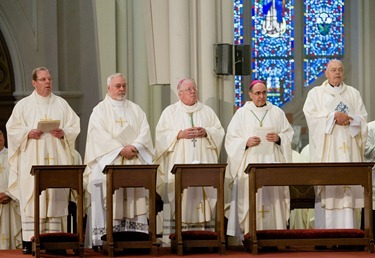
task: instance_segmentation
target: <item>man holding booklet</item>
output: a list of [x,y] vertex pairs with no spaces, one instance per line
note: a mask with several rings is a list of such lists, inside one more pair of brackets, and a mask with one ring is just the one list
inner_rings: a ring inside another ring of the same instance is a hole
[[[30,173],[32,165],[72,165],[76,138],[80,132],[80,119],[64,99],[52,93],[52,77],[50,71],[44,67],[38,67],[32,73],[32,84],[35,89],[30,95],[22,99],[16,104],[6,125],[8,137],[8,155],[10,167],[9,176],[9,195],[20,202],[22,225],[22,235],[24,243],[23,253],[31,253],[31,244],[30,240],[34,235],[34,179]],[[49,189],[41,193],[40,202],[41,233],[59,232],[66,231],[63,227],[63,221],[68,214],[68,205],[69,191],[65,189]]]

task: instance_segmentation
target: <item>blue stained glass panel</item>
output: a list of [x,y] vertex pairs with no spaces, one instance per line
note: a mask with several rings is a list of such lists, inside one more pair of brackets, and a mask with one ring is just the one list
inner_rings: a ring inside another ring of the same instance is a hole
[[326,65],[330,59],[337,58],[342,58],[344,54],[344,0],[305,0],[304,5],[304,85],[305,87],[310,85],[318,78],[323,75]]
[[278,106],[282,106],[293,98],[294,92],[294,0],[252,0],[252,79],[261,79],[267,83],[268,91],[268,100]]
[[[243,28],[243,24],[244,20],[243,15],[243,0],[234,0],[234,44],[237,45],[243,44],[244,33]],[[235,104],[236,108],[238,108],[242,106],[243,99],[242,84],[242,76],[234,76],[235,96]]]

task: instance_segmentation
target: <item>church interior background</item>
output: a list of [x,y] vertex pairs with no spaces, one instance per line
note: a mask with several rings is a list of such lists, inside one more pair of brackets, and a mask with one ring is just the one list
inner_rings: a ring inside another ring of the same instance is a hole
[[[286,112],[299,136],[294,147],[298,150],[308,143],[305,120],[302,109],[307,92],[324,81],[324,67],[331,58],[341,59],[345,65],[346,83],[358,89],[361,93],[369,115],[369,121],[375,119],[372,81],[374,80],[374,51],[371,45],[375,36],[372,14],[375,9],[375,1],[367,0],[284,0],[110,0],[64,0],[2,0],[0,4],[0,128],[5,131],[5,124],[16,101],[32,93],[31,72],[36,66],[46,66],[52,70],[54,92],[66,99],[81,118],[81,132],[76,146],[83,158],[84,153],[87,125],[92,109],[106,94],[105,81],[109,74],[120,72],[126,74],[128,86],[128,98],[141,106],[147,115],[151,129],[154,129],[163,109],[177,100],[176,83],[182,77],[195,78],[199,88],[199,100],[213,108],[226,128],[235,110],[248,100],[247,86],[252,79],[257,78],[266,81],[269,88],[268,99]],[[215,48],[219,43],[233,46],[231,55],[233,72],[229,74],[216,74],[215,69],[218,57]],[[225,162],[226,158],[223,151],[220,161]]]

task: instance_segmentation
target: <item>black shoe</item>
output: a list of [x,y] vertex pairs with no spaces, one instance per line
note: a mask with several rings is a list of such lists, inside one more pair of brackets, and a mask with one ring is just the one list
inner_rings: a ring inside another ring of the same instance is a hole
[[32,254],[32,242],[30,241],[23,241],[23,248],[22,253],[25,254]]

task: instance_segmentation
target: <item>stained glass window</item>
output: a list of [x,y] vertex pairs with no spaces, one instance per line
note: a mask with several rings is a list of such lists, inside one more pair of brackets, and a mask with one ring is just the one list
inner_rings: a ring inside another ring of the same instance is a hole
[[[343,21],[344,9],[344,0],[305,0],[300,11],[304,13],[304,22],[303,31],[296,32],[294,25],[295,0],[251,0],[251,6],[244,11],[244,2],[249,0],[234,0],[234,44],[243,44],[245,38],[250,38],[251,44],[251,79],[260,79],[266,81],[268,88],[268,100],[280,107],[293,99],[295,83],[295,73],[294,64],[296,50],[303,55],[303,68],[304,86],[310,85],[323,74],[327,62],[333,58],[341,58],[344,53],[344,25]],[[242,90],[243,76],[235,76],[235,101],[236,107],[242,106],[244,99]],[[303,41],[303,49],[296,49],[294,43],[295,34]],[[244,20],[244,12],[251,12],[251,21]],[[250,27],[248,35],[244,34],[246,25]]]
[[308,86],[318,78],[323,75],[325,67],[329,60],[333,58],[341,58],[344,54],[344,0],[305,0],[304,9],[304,59],[304,87]]

